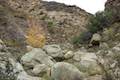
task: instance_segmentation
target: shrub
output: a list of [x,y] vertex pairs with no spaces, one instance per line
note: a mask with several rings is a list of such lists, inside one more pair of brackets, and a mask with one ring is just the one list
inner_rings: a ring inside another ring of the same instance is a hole
[[84,32],[82,33],[78,36],[73,37],[72,42],[74,45],[80,45],[78,44],[88,43],[92,36],[92,33],[88,32]]
[[105,27],[109,26],[112,22],[112,12],[110,11],[106,11],[102,12],[98,12],[94,15],[96,16],[91,17],[90,20],[89,24],[87,25],[90,32],[95,33],[98,31],[100,31],[104,29]]
[[90,18],[90,24],[88,26],[89,31],[93,33],[97,33],[95,32],[102,30],[102,28],[106,20],[105,19],[103,12],[100,12],[96,13],[96,15],[94,17]]
[[45,20],[49,18],[45,15],[41,17],[41,20]]
[[48,21],[47,23],[48,29],[50,33],[54,34],[54,31],[55,25],[53,21]]
[[92,34],[97,33],[95,32],[101,31],[106,27],[110,25],[111,25],[112,21],[113,16],[112,18],[112,12],[110,11],[105,11],[103,12],[98,12],[93,16],[91,17],[87,26],[88,30],[88,32],[84,32],[78,36],[76,36],[72,39],[72,43],[76,45],[83,44],[84,43],[88,43],[90,40],[92,36]]
[[53,27],[54,23],[51,21],[48,22],[48,27]]
[[31,16],[28,20],[29,28],[27,30],[26,42],[33,47],[43,47],[45,43],[46,39],[45,40],[45,35],[42,28],[41,27],[37,22],[38,21],[34,20]]

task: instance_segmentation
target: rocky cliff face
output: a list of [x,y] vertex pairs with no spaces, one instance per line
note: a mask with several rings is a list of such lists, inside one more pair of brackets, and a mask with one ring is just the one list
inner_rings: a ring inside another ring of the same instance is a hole
[[106,7],[106,10],[111,10],[113,13],[116,20],[116,21],[120,21],[120,0],[107,0],[105,7]]
[[0,0],[0,38],[5,42],[7,46],[16,48],[18,49],[19,47],[21,52],[21,48],[24,49],[25,49],[26,44],[25,40],[26,40],[26,31],[31,23],[32,22],[28,22],[30,16],[32,16],[33,20],[35,23],[36,24],[41,25],[44,30],[44,32],[46,35],[47,40],[46,44],[55,43],[66,43],[70,42],[74,35],[75,36],[79,35],[82,32],[87,30],[86,27],[85,27],[88,22],[88,20],[91,15],[83,10],[75,6],[69,6],[64,4],[53,2],[48,2],[37,0]]
[[[70,42],[72,37],[80,34],[80,32],[82,32],[86,30],[86,25],[88,22],[88,20],[91,15],[83,10],[75,6],[67,6],[64,4],[62,4],[54,2],[41,2],[43,10],[44,9],[45,9],[47,17],[45,19],[45,16],[43,17],[44,19],[48,24],[48,28],[49,32],[50,32],[51,38],[49,42],[51,42],[53,38],[53,42],[61,42],[59,43],[63,42],[62,43],[66,41],[69,41]],[[52,25],[49,24],[50,22]]]
[[19,0],[20,1],[16,0],[8,0],[8,2],[7,2],[13,10],[20,11],[24,12],[31,15],[40,20],[41,20],[47,24],[47,29],[48,29],[46,34],[47,38],[48,41],[46,42],[51,43],[62,43],[60,42],[65,43],[63,42],[68,41],[70,42],[72,37],[75,35],[79,35],[81,31],[82,32],[86,30],[86,28],[85,27],[88,22],[88,18],[92,15],[79,8],[75,6],[68,6],[64,4],[53,2],[48,2],[37,0],[27,0],[23,1]]
[[106,4],[105,5],[106,9],[110,8],[109,9],[111,8],[112,9],[116,8],[114,9],[119,9],[120,5],[120,1],[118,0],[107,0]]
[[[111,35],[104,35],[104,36],[109,37],[109,41],[107,40],[108,42],[110,41],[110,44],[112,45],[114,43],[118,41],[119,42],[120,40],[119,40],[120,34],[119,33],[120,33],[120,29],[119,28],[120,27],[119,24],[120,24],[120,0],[107,0],[106,4],[105,4],[105,11],[109,10],[109,11],[112,11],[112,16],[113,16],[113,22],[111,22],[112,23],[109,28],[103,31],[103,34],[113,33]],[[115,36],[115,35],[117,35]],[[111,37],[110,37],[111,36]],[[115,38],[116,37],[116,38]]]

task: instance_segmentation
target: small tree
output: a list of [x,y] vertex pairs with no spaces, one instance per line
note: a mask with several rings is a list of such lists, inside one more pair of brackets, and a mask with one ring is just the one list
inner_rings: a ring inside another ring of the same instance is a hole
[[87,25],[90,32],[95,33],[98,31],[100,31],[104,29],[105,27],[109,26],[112,22],[112,12],[110,11],[106,11],[102,12],[97,12],[95,15],[90,18],[90,23]]
[[42,28],[38,23],[37,21],[32,18],[34,17],[30,17],[28,18],[28,22],[29,28],[27,30],[26,42],[33,47],[43,47],[45,43],[46,39],[45,40],[45,35]]
[[73,37],[72,42],[74,45],[78,46],[79,44],[88,43],[92,36],[92,33],[87,31],[85,32],[84,32],[80,34],[77,36]]
[[98,12],[93,16],[91,17],[87,26],[88,30],[88,32],[84,32],[79,35],[80,36],[76,36],[72,39],[72,43],[76,45],[77,45],[89,42],[92,36],[92,34],[97,33],[95,32],[101,31],[106,27],[107,27],[112,24],[112,22],[113,16],[111,11],[105,11],[103,12]]

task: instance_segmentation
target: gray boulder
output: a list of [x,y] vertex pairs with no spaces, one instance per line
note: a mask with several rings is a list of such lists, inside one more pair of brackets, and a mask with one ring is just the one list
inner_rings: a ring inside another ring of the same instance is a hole
[[120,55],[120,43],[117,44],[117,45],[112,48],[112,51],[116,53],[119,53]]
[[15,61],[14,57],[11,57],[13,56],[9,53],[1,53],[0,51],[0,80],[43,80],[39,77],[36,77],[28,75],[23,68],[23,67],[20,63]]
[[60,63],[56,63],[51,69],[51,76],[50,74],[51,78],[51,79],[56,80],[82,80],[83,74],[73,65],[68,63],[62,62],[58,62]]
[[52,45],[46,45],[42,48],[47,52],[48,55],[54,57],[54,58],[57,57],[63,57],[64,56],[62,50],[59,45],[54,44]]
[[74,61],[78,61],[78,63],[81,59],[81,57],[84,53],[85,55],[85,53],[79,50],[80,51],[76,51],[74,54],[73,59]]
[[98,47],[100,44],[101,39],[101,35],[97,33],[93,34],[93,35],[91,39],[90,44],[92,46],[96,45],[95,46],[97,45]]
[[103,76],[101,75],[97,75],[93,76],[90,76],[87,78],[83,80],[103,80]]
[[73,57],[74,55],[73,51],[68,51],[64,56],[65,59],[68,59]]
[[16,63],[15,67],[16,65],[15,69],[17,72],[18,73],[17,80],[43,80],[39,77],[34,77],[27,74],[24,70],[21,64],[20,63]]
[[48,67],[44,64],[38,64],[40,65],[35,65],[34,69],[32,71],[33,74],[36,75],[41,75],[39,74],[43,75],[42,74],[47,72]]
[[74,65],[76,65],[80,71],[87,73],[90,75],[102,74],[101,73],[102,71],[100,66],[98,64],[96,60],[98,60],[98,58],[95,53],[83,52],[79,50],[80,51],[75,52],[74,54],[75,54],[73,58],[74,62]]
[[21,62],[26,66],[30,66],[34,67],[36,65],[40,64],[44,64],[50,67],[51,66],[55,63],[50,59],[52,58],[48,56],[42,49],[38,48],[34,48],[33,50],[27,53],[21,58]]

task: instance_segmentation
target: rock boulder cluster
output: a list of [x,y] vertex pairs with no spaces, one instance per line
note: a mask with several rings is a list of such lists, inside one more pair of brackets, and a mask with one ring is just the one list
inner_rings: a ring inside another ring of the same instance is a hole
[[[70,44],[70,41],[73,36],[78,36],[82,31],[86,31],[88,29],[85,27],[87,24],[89,19],[92,15],[79,8],[75,6],[67,6],[64,4],[62,4],[54,2],[47,2],[39,0],[0,0],[0,80],[120,80],[120,21],[119,11],[120,1],[118,0],[108,0],[106,4],[106,10],[111,9],[112,9],[115,14],[114,19],[113,18],[114,22],[110,27],[104,29],[103,31],[93,34],[91,39],[90,44],[84,45],[82,45],[78,48],[74,48],[72,44]],[[45,31],[47,42],[44,46],[40,48],[38,47],[36,48],[30,45],[25,42],[26,38],[26,31],[30,24],[28,24],[27,20],[30,16],[34,17],[34,18],[39,21],[33,24],[38,24],[40,20],[40,24],[44,23],[45,24],[41,27],[46,30]]]
[[[86,50],[70,51],[63,53],[63,51],[61,47],[59,45],[55,44],[53,45],[44,45],[46,46],[42,49],[43,48],[32,48],[32,50],[26,53],[21,58],[19,63],[12,55],[12,53],[8,53],[7,51],[1,52],[0,53],[0,66],[1,72],[5,70],[5,71],[8,70],[9,74],[5,76],[6,78],[6,76],[11,79],[18,80],[51,80],[49,79],[56,80],[95,80],[105,80],[101,78],[105,78],[108,74],[105,70],[109,71],[109,75],[113,76],[114,80],[117,79],[112,75],[115,75],[119,74],[119,69],[117,57],[115,60],[114,58],[118,56],[120,51],[120,45],[118,44],[112,48],[111,48],[108,50],[100,50],[97,52],[90,52]],[[54,59],[54,57],[62,57],[58,55],[55,54],[59,54],[63,55],[64,59],[60,62]],[[109,70],[111,69],[108,68],[112,68],[113,70],[113,72]],[[109,59],[107,58],[105,57],[109,57]],[[7,73],[6,71],[3,75],[6,73]],[[10,74],[11,76],[7,76]],[[5,78],[1,75],[3,78],[3,79]],[[55,56],[52,55],[54,54]],[[10,77],[12,76],[12,78]],[[2,48],[1,49],[2,51]],[[46,76],[48,77],[45,77]]]

